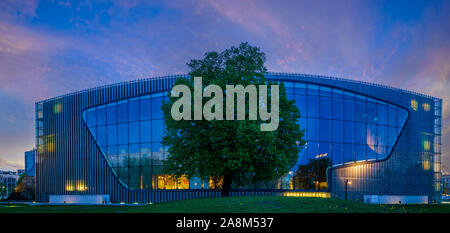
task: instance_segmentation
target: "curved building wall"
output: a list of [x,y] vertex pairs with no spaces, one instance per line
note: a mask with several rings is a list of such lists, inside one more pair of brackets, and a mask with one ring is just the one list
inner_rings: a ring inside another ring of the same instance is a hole
[[[333,196],[343,198],[346,192],[349,198],[362,200],[364,194],[395,195],[428,195],[430,201],[439,200],[440,188],[440,116],[441,100],[396,89],[353,81],[319,76],[268,73],[267,79],[286,82],[288,98],[295,99],[302,114],[300,124],[306,131],[307,146],[299,155],[298,163],[293,169],[293,175],[298,164],[306,164],[311,158],[330,157],[334,166],[330,175],[330,190]],[[151,201],[156,190],[165,186],[161,175],[162,161],[168,156],[161,144],[164,125],[160,105],[176,79],[183,76],[175,76],[119,84],[102,87],[44,101],[36,104],[37,145],[38,149],[37,165],[37,198],[41,201],[47,199],[49,194],[111,194],[111,201]],[[296,188],[289,173],[277,187],[283,189]],[[185,184],[178,184],[174,188],[193,188],[193,183],[184,179]],[[344,184],[347,180],[347,191]]]

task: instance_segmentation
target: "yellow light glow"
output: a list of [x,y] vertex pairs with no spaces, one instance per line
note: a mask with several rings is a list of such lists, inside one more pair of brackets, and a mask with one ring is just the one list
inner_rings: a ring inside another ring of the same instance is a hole
[[76,190],[79,191],[85,191],[87,190],[87,186],[85,185],[84,180],[78,180],[76,184]]
[[52,142],[48,142],[47,145],[47,151],[49,152],[53,152],[54,148],[54,143]]
[[411,100],[411,108],[415,111],[417,111],[418,107],[418,102],[415,100]]
[[426,140],[424,140],[423,145],[425,151],[429,151],[431,147],[431,145],[430,141]]
[[53,110],[54,110],[54,114],[58,114],[61,113],[62,109],[62,104],[61,103],[57,103],[56,105],[55,103]]
[[430,105],[431,104],[425,103],[422,104],[424,111],[430,111],[431,108]]
[[431,166],[431,164],[429,160],[424,160],[422,161],[423,169],[426,170],[430,170]]
[[157,175],[153,177],[153,180],[156,180],[157,186],[157,187],[152,186],[155,189],[189,189],[189,179],[187,179],[187,176],[183,175],[181,176],[177,179],[175,175]]
[[68,191],[74,191],[75,189],[72,181],[66,181],[65,190]]
[[320,154],[315,156],[315,158],[318,158],[327,157],[328,153],[323,153],[325,154]]
[[326,192],[286,192],[282,195],[288,197],[313,197],[326,198],[330,198],[330,193]]

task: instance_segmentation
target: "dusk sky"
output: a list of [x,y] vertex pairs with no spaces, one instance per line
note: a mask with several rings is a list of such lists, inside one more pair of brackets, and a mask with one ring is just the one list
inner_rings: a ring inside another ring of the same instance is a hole
[[326,75],[383,84],[442,98],[444,102],[443,117],[443,170],[449,172],[450,158],[450,1],[362,1],[333,0],[329,1],[256,1],[245,0],[229,1],[64,1],[0,0],[0,169],[14,170],[24,167],[24,151],[34,148],[34,102],[83,89],[124,81],[170,74],[187,73],[186,63],[193,58],[201,58],[206,51],[220,51],[244,41],[259,47],[266,53],[268,70],[274,72],[287,72]]

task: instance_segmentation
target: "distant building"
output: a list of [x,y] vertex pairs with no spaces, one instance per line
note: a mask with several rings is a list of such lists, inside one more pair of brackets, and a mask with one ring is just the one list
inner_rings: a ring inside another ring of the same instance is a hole
[[16,187],[19,176],[17,172],[13,171],[1,171],[0,169],[0,199],[4,199],[8,197],[10,193],[14,191],[15,187]]
[[25,173],[25,169],[18,169],[17,172],[18,176],[20,176]]
[[28,177],[29,176],[35,176],[35,165],[36,149],[32,149],[34,150],[26,151],[25,154],[25,171]]

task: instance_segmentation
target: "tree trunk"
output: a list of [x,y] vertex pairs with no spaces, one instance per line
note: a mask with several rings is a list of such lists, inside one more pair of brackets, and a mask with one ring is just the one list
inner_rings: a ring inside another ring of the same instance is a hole
[[232,179],[232,175],[225,175],[224,178],[222,187],[221,192],[221,196],[224,197],[228,197],[231,189]]

